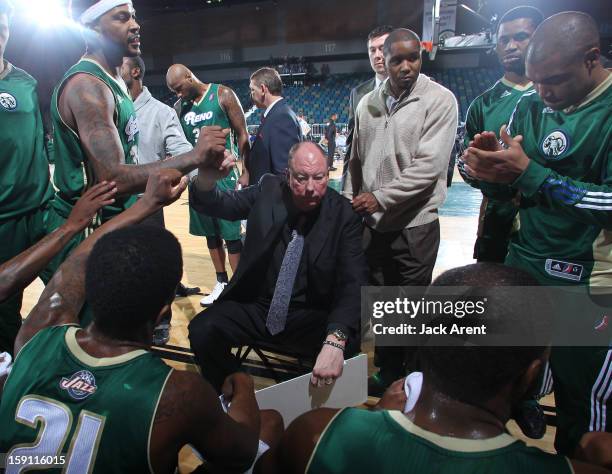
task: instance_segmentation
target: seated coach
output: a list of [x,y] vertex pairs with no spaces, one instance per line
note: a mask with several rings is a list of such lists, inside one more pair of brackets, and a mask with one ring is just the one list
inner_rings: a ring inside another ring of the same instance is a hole
[[362,220],[353,211],[349,202],[327,186],[328,180],[327,159],[320,147],[312,142],[302,142],[293,146],[289,152],[287,179],[269,174],[263,176],[258,184],[241,190],[221,191],[215,187],[215,181],[225,174],[231,165],[231,158],[227,157],[219,169],[214,167],[201,168],[191,184],[190,203],[198,212],[228,220],[249,219],[243,253],[235,274],[217,301],[191,321],[189,331],[191,346],[205,378],[218,390],[227,375],[239,369],[238,361],[230,352],[231,348],[244,345],[271,344],[300,354],[316,356],[312,381],[314,385],[330,384],[341,375],[344,359],[360,351],[360,287],[367,284],[367,268],[362,249]]

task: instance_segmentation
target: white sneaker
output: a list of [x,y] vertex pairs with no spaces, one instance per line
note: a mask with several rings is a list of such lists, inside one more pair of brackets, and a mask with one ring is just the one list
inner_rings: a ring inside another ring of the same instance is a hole
[[222,283],[218,281],[210,294],[201,299],[200,304],[201,306],[206,307],[212,305],[222,292],[227,284],[227,282]]

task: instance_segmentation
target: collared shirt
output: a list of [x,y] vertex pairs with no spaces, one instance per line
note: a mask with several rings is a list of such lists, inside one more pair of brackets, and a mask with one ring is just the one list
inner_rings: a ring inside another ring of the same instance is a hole
[[270,111],[275,105],[278,102],[284,98],[282,97],[280,97],[270,104],[264,112],[263,117],[266,117]]
[[395,98],[392,93],[390,84],[388,78],[383,82],[383,92],[386,97],[385,101],[387,108],[388,113],[391,114],[395,105],[402,100],[411,93],[415,86],[416,82],[412,85],[411,89],[403,92],[398,98]]
[[291,307],[306,305],[306,296],[308,276],[308,266],[309,234],[317,219],[319,214],[319,207],[314,211],[307,213],[301,213],[293,206],[290,195],[286,194],[283,198],[286,202],[288,211],[288,215],[287,222],[285,223],[277,241],[273,247],[270,256],[265,278],[263,281],[264,287],[260,294],[265,295],[262,299],[266,304],[270,303],[275,290],[283,259],[288,245],[291,240],[293,231],[296,227],[299,219],[302,215],[304,219],[300,229],[296,229],[304,236],[304,245],[291,297]]
[[192,147],[185,136],[176,113],[172,108],[154,98],[145,86],[134,102],[134,104],[140,133],[139,138],[139,164],[150,163],[165,159],[167,155],[176,156],[191,151]]

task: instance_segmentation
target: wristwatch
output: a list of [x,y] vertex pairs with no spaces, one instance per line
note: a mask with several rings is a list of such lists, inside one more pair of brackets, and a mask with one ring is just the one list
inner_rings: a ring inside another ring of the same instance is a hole
[[336,329],[327,333],[329,334],[327,335],[332,335],[339,340],[339,341],[344,342],[348,339],[348,336],[340,329]]

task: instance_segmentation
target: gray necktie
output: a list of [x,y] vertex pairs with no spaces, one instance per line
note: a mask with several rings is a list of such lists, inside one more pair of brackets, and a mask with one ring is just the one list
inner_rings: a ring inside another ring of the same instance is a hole
[[283,331],[286,324],[287,314],[292,294],[295,281],[300,262],[304,244],[304,236],[299,233],[297,229],[301,227],[298,223],[292,234],[291,240],[288,245],[282,261],[273,296],[270,305],[266,321],[266,326],[271,335],[275,335]]

